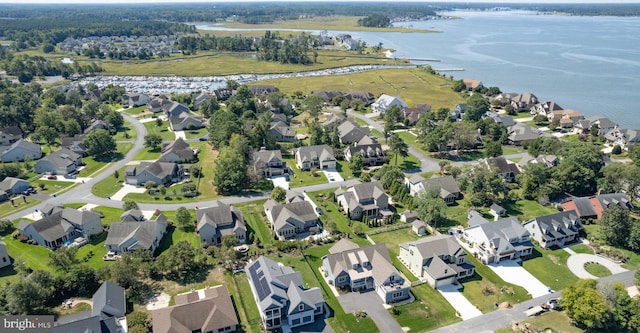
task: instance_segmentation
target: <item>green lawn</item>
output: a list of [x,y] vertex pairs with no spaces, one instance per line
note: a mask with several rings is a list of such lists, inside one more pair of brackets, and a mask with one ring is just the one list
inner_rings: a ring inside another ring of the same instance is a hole
[[[607,245],[602,245],[603,248],[607,248],[619,251],[623,253],[629,259],[621,266],[624,268],[630,270],[634,270],[640,268],[640,254],[635,253],[631,251],[624,249]],[[587,225],[582,225],[587,234],[590,241],[595,244],[604,244],[600,232],[600,224],[591,224]]]
[[346,215],[339,211],[335,203],[331,199],[333,196],[333,190],[327,190],[323,191],[311,192],[307,193],[312,200],[323,210],[323,214],[320,218],[322,222],[332,221],[336,223],[337,228],[341,233],[350,235],[350,236],[355,238],[355,234],[351,231],[349,218]]
[[175,133],[169,130],[169,126],[167,121],[162,121],[162,126],[157,126],[156,121],[152,121],[143,123],[149,134],[154,133],[160,135],[163,141],[175,141]]
[[[173,245],[183,240],[187,241],[196,248],[200,248],[200,239],[198,235],[193,231],[185,231],[180,228],[171,226],[167,228],[167,232],[160,244],[156,249],[155,254],[159,255]],[[192,215],[195,221],[195,214],[192,210]]]
[[287,163],[287,164],[293,172],[290,183],[289,183],[291,188],[308,186],[327,183],[328,181],[326,177],[322,171],[318,170],[307,171],[303,171],[299,170],[296,164],[295,158],[291,156],[284,158],[283,156],[283,161]]
[[432,154],[431,153],[423,149],[423,148],[422,144],[417,141],[417,137],[411,133],[406,131],[402,132],[397,133],[401,139],[411,147],[421,152],[426,156],[430,156]]
[[[100,161],[90,156],[83,158],[83,162],[86,164],[80,171],[78,175],[80,177],[88,177],[93,175],[109,164],[107,161]],[[117,143],[117,153],[116,159],[118,160],[124,157],[133,147],[133,143]]]
[[104,244],[108,234],[107,232],[104,232],[97,237],[88,244],[78,249],[76,256],[79,260],[88,264],[91,268],[97,269],[105,266],[109,264],[109,261],[105,261],[101,258],[107,253],[107,249]]
[[336,161],[336,168],[338,172],[339,172],[342,178],[346,180],[355,178],[349,166],[349,162],[345,161]]
[[185,131],[185,135],[187,139],[196,139],[201,137],[207,134],[208,132],[208,130],[205,126],[204,128],[193,130],[187,130]]
[[[551,311],[537,316],[528,318],[519,324],[524,327],[525,323],[530,324],[530,332],[550,332],[573,333],[584,333],[584,330],[572,325],[572,320],[567,316],[565,312]],[[495,333],[505,333],[522,332],[521,330],[513,331],[512,326],[508,326],[495,331]]]
[[271,244],[273,241],[273,237],[269,229],[268,222],[263,209],[264,200],[260,201],[240,208],[241,212],[245,221],[254,233],[254,239],[259,239],[261,244]]
[[398,323],[402,327],[409,327],[411,332],[424,332],[452,324],[461,320],[456,314],[455,310],[440,293],[427,284],[423,284],[412,288],[411,290],[416,299],[414,302],[396,307],[399,312],[399,315],[393,315]]
[[147,105],[142,105],[144,106],[132,107],[128,108],[123,111],[128,114],[133,116],[138,115],[145,111],[147,107],[145,106]]
[[114,194],[121,189],[124,182],[124,171],[126,167],[124,167],[118,170],[119,176],[117,179],[112,175],[108,177],[93,185],[92,189],[92,193],[97,196],[105,198],[110,196]]
[[[33,185],[38,186],[38,192],[44,194],[51,194],[66,190],[68,188],[77,184],[78,183],[66,181],[44,180],[39,180],[33,183],[35,184]],[[42,190],[38,185],[43,183],[46,187]],[[62,176],[57,176],[60,178]]]
[[521,153],[528,151],[520,146],[517,146],[503,145],[502,148],[503,155],[507,155]]
[[555,290],[561,290],[574,284],[578,279],[568,268],[566,263],[570,254],[562,249],[550,250],[545,250],[535,246],[532,258],[523,261],[522,266],[544,284]]
[[[245,332],[252,332],[257,333],[261,332],[260,325],[260,313],[254,300],[248,280],[245,273],[237,273],[239,274],[234,274],[232,278],[233,284],[230,285],[235,292],[232,293],[235,303],[235,307],[238,311],[241,319],[244,313],[246,322],[241,322]],[[244,326],[246,324],[250,325],[248,327]]]
[[[296,264],[296,268],[300,269],[304,279],[309,277],[312,273],[315,278],[315,286],[319,286],[322,291],[324,299],[331,310],[332,314],[328,321],[335,332],[349,332],[368,333],[379,332],[375,324],[372,319],[368,317],[364,318],[356,318],[353,314],[344,312],[337,299],[331,291],[324,280],[320,275],[318,269],[322,264],[321,257],[328,254],[328,249],[334,244],[330,244],[322,246],[309,248],[304,251],[305,262],[308,268],[303,269],[302,261],[299,265],[294,261],[291,263]],[[310,281],[305,280],[304,282],[313,286]]]
[[133,142],[136,139],[137,135],[137,130],[136,132],[129,121],[125,119],[122,128],[119,129],[115,135],[113,135],[113,139],[117,141],[129,140]]
[[600,264],[596,263],[587,263],[584,268],[587,272],[599,278],[602,277],[608,276],[612,274],[610,270],[604,266]]
[[505,203],[501,205],[506,209],[509,216],[517,216],[519,220],[524,221],[536,217],[558,213],[558,210],[551,207],[539,205],[536,201],[528,200],[519,200],[514,203]]
[[412,282],[419,280],[398,260],[399,252],[399,244],[419,239],[420,237],[414,233],[409,227],[397,230],[370,235],[370,237],[376,244],[381,243],[386,244],[388,250],[394,266],[399,270]]
[[161,153],[161,149],[159,148],[143,148],[134,158],[134,160],[144,160],[142,161],[149,160],[156,160],[160,157]]
[[98,212],[102,215],[101,219],[101,223],[104,225],[109,225],[114,222],[118,222],[120,221],[120,217],[123,212],[123,210],[119,208],[108,207],[104,206],[98,206],[93,209]]
[[389,153],[389,164],[398,166],[404,171],[412,170],[420,168],[421,164],[417,157],[409,153],[406,157],[398,156],[397,162],[394,153]]
[[509,302],[515,304],[531,298],[527,291],[522,287],[506,282],[488,267],[482,264],[472,256],[468,254],[467,259],[471,264],[475,265],[475,273],[473,277],[462,281],[463,288],[463,294],[470,302],[484,313],[490,312],[496,309],[495,303]]
[[594,252],[592,248],[587,245],[583,244],[578,244],[576,245],[570,246],[570,249],[577,253],[594,254]]
[[0,218],[28,208],[36,205],[40,203],[40,201],[31,197],[24,197],[22,198],[18,198],[14,199],[13,206],[10,200],[7,201],[0,204]]

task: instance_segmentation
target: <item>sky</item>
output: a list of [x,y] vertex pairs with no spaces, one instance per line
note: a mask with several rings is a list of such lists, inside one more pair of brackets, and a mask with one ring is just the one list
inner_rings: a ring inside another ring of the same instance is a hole
[[[245,2],[268,1],[283,1],[281,0],[0,0],[0,3],[16,3],[20,4],[37,3],[79,3],[83,4],[96,3],[148,3],[171,2],[175,3],[184,2],[205,2],[209,3],[224,2]],[[531,4],[532,3],[640,3],[640,0],[497,0],[493,1],[483,0],[437,0],[433,1],[415,0],[402,0],[400,1],[423,2],[452,2],[480,3],[484,2],[501,3]],[[296,0],[298,1],[284,0],[292,2],[317,2],[320,0]],[[390,0],[356,0],[354,1],[384,1],[388,2]],[[353,2],[354,0],[337,0],[340,2]],[[331,1],[337,1],[335,0],[328,0]]]

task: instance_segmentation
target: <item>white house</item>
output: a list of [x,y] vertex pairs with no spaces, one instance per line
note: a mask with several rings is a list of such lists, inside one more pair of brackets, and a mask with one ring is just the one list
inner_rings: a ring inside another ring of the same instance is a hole
[[401,111],[407,108],[407,104],[398,96],[393,96],[382,94],[371,106],[372,112],[378,112],[381,114],[383,114],[389,109],[393,106],[398,106]]

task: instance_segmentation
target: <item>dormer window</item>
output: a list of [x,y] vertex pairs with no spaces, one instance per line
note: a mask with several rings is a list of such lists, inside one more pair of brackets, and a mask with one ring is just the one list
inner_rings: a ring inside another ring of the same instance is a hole
[[304,304],[300,304],[298,307],[298,309],[299,311],[303,311],[304,309]]

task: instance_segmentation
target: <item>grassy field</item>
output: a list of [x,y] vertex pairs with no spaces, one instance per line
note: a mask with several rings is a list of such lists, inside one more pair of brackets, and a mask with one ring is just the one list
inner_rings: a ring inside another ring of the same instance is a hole
[[22,198],[18,198],[14,199],[13,205],[9,200],[0,204],[0,218],[23,210],[36,205],[40,203],[40,201],[31,197],[23,197],[27,199],[26,200]]
[[157,126],[156,120],[155,121],[147,122],[143,123],[149,134],[154,133],[160,135],[163,141],[175,141],[175,134],[169,130],[169,126],[167,121],[162,121],[162,126]]
[[34,181],[34,185],[38,186],[38,184],[44,184],[46,188],[42,189],[38,188],[38,192],[42,194],[51,194],[63,191],[68,188],[78,183],[66,181],[46,180],[39,180],[35,182]]
[[321,220],[326,223],[326,221],[331,221],[335,222],[337,228],[341,233],[349,235],[352,237],[357,238],[353,232],[351,231],[349,218],[341,212],[338,209],[335,203],[331,200],[334,190],[311,192],[307,193],[312,200],[323,210],[323,214]]
[[136,116],[142,113],[147,109],[146,105],[142,105],[144,106],[132,107],[128,108],[123,111],[129,115]]
[[120,177],[116,179],[113,175],[109,176],[97,183],[92,186],[92,194],[96,195],[96,196],[105,198],[110,196],[114,194],[121,189],[124,183],[124,171],[126,167],[119,169],[118,172]]
[[[532,298],[523,287],[512,284],[506,282],[488,267],[482,264],[470,254],[467,259],[470,263],[475,265],[475,273],[473,277],[463,280],[463,294],[470,302],[484,313],[490,312],[496,309],[495,303],[509,302],[513,304]],[[490,291],[486,296],[482,291]]]
[[187,139],[196,139],[201,137],[208,133],[208,129],[205,127],[203,128],[202,128],[194,130],[187,130],[185,131],[185,135]]
[[535,201],[529,200],[518,200],[513,204],[505,203],[501,205],[507,210],[508,216],[517,216],[519,220],[524,221],[532,218],[551,214],[558,213],[558,210],[551,207],[543,206]]
[[570,246],[570,249],[577,253],[594,254],[594,252],[592,248],[587,245],[583,244],[578,244],[576,245]]
[[152,160],[156,160],[160,157],[161,153],[161,149],[159,148],[143,148],[134,158],[134,160],[145,161]]
[[411,288],[411,290],[416,299],[414,302],[396,307],[399,312],[399,315],[393,315],[400,326],[409,328],[411,332],[423,332],[428,331],[460,321],[460,318],[456,316],[455,310],[440,293],[432,288],[427,284],[424,284]]
[[[533,257],[523,261],[522,266],[545,285],[550,287],[555,290],[561,290],[575,283],[578,279],[568,268],[566,263],[570,254],[562,249],[550,250],[545,250],[537,247],[533,249]],[[553,271],[553,275],[549,273]]]
[[[362,318],[356,318],[353,314],[344,312],[337,299],[331,291],[325,281],[320,275],[318,268],[322,265],[321,258],[328,253],[328,249],[333,245],[331,243],[327,245],[310,248],[304,251],[305,262],[308,268],[303,268],[303,265],[293,261],[292,264],[296,264],[296,270],[300,269],[305,282],[313,286],[311,283],[317,283],[315,286],[319,286],[322,291],[325,300],[327,304],[331,309],[332,317],[328,320],[334,331],[335,332],[350,332],[367,333],[380,332],[370,317]],[[315,282],[306,280],[311,274],[313,274]]]
[[[298,29],[321,30],[331,29],[332,30],[359,31],[390,32],[417,32],[415,33],[433,32],[434,31],[399,27],[395,27],[381,28],[358,26],[357,21],[363,17],[357,16],[322,16],[305,19],[278,21],[272,23],[258,24],[247,24],[235,22],[227,22],[222,25],[225,27],[239,29],[259,29],[263,28],[266,30],[289,29]],[[216,35],[217,31],[202,30]],[[282,31],[280,35],[288,34],[288,31]]]
[[254,239],[259,239],[261,244],[270,244],[274,241],[268,225],[268,221],[265,215],[263,207],[264,200],[262,200],[240,208],[242,214],[245,221],[254,233]]
[[[519,326],[523,326],[526,324],[530,324],[530,332],[550,332],[573,333],[581,333],[585,332],[584,330],[576,327],[571,324],[571,320],[564,312],[552,311],[538,316],[529,318],[524,321],[519,323]],[[512,326],[508,326],[495,331],[495,333],[504,333],[523,332],[520,329],[514,330]]]
[[393,265],[399,270],[411,281],[417,281],[417,278],[401,263],[397,257],[399,256],[399,244],[419,239],[420,237],[414,233],[410,228],[397,229],[399,230],[380,233],[374,235],[370,235],[370,238],[377,244],[384,243],[389,251],[390,256],[392,260]]
[[599,278],[602,277],[608,276],[612,274],[610,270],[604,266],[600,264],[596,263],[589,263],[584,266],[584,267],[587,272]]
[[260,327],[260,313],[254,300],[248,280],[245,273],[241,273],[237,274],[234,274],[232,278],[233,283],[228,286],[232,286],[235,292],[233,296],[237,295],[237,298],[234,297],[235,303],[235,308],[241,310],[239,312],[240,318],[245,317],[243,322],[240,324],[248,324],[248,327],[243,327],[245,332],[254,332],[256,333],[261,332]]
[[396,158],[394,153],[389,153],[389,164],[399,166],[401,170],[405,171],[417,169],[421,167],[421,164],[417,157],[409,153],[406,157],[398,156],[396,164]]
[[291,157],[283,158],[283,162],[286,162],[294,174],[291,176],[291,180],[289,184],[291,188],[308,186],[327,183],[328,181],[324,173],[319,170],[311,171],[301,171],[296,165],[295,158]]
[[464,99],[452,90],[453,81],[436,75],[432,75],[419,68],[401,69],[384,69],[345,75],[304,77],[280,79],[264,80],[260,84],[271,84],[277,87],[286,94],[291,94],[296,91],[301,91],[306,94],[312,91],[325,90],[352,91],[368,91],[377,96],[383,93],[390,95],[400,95],[405,102],[410,106],[427,103],[434,109],[443,107],[450,108],[459,103],[464,103]]

